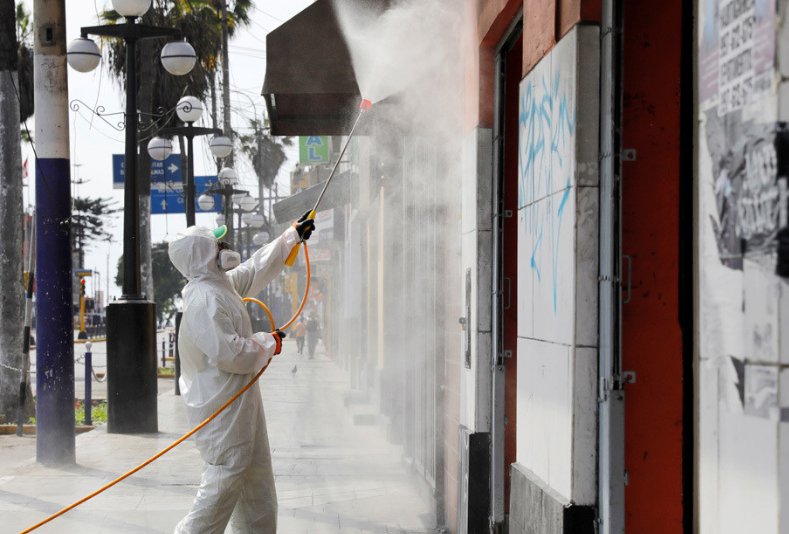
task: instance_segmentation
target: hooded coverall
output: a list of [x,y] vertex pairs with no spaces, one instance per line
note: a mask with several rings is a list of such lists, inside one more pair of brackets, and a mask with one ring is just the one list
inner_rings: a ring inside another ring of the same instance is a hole
[[[170,260],[189,281],[182,291],[184,310],[179,336],[181,367],[180,387],[190,425],[195,426],[206,419],[250,381],[275,353],[277,340],[269,333],[253,333],[250,319],[241,297],[255,296],[282,271],[287,257],[298,239],[297,231],[291,227],[280,237],[259,250],[248,260],[225,274],[217,266],[218,243],[210,229],[190,226],[169,245]],[[176,527],[175,534],[222,534],[229,520],[235,533],[275,534],[277,521],[277,500],[262,400],[258,390],[252,387],[195,435],[195,443],[206,465],[196,498],[189,513]]]

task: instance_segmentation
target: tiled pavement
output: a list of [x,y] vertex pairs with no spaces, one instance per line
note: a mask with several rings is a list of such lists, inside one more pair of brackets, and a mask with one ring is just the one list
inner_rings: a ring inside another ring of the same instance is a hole
[[[386,442],[376,427],[354,425],[342,402],[348,387],[347,375],[319,351],[314,361],[303,360],[295,354],[295,343],[290,342],[260,380],[267,417],[279,500],[279,532],[287,534],[382,533],[433,533],[434,523],[428,503],[418,495],[412,478],[403,471],[399,448]],[[97,489],[147,459],[188,431],[181,399],[173,395],[173,380],[160,379],[159,414],[159,434],[133,435],[107,434],[104,427],[77,436],[77,466],[54,469],[35,463],[35,439],[31,437],[0,436],[0,533],[16,534]],[[41,534],[170,533],[191,505],[201,475],[202,461],[190,440],[154,463],[99,496],[34,531]]]

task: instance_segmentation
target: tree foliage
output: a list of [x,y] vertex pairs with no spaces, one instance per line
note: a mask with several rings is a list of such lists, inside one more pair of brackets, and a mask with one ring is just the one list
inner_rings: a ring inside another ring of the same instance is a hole
[[[164,44],[163,40],[148,40],[141,42],[141,52],[137,62],[146,61],[149,68],[153,64],[150,83],[144,79],[140,64],[137,70],[141,73],[140,86],[153,88],[152,109],[140,111],[149,114],[160,108],[171,111],[181,97],[188,94],[204,101],[210,89],[211,83],[215,75],[221,54],[221,16],[219,0],[157,0],[149,11],[141,18],[141,23],[161,27],[177,28],[182,31],[183,38],[191,44],[195,50],[198,60],[193,70],[185,76],[174,76],[167,73],[158,60],[153,58],[153,54],[144,52],[143,46],[155,47],[158,51]],[[106,39],[105,43],[111,72],[122,86],[125,82],[125,46],[119,39]],[[232,36],[239,27],[249,23],[249,11],[252,6],[251,0],[237,0],[228,12],[228,32]],[[122,18],[115,10],[102,13],[102,23],[118,23]],[[171,126],[177,119],[174,114],[160,127]]]
[[281,167],[287,158],[283,147],[292,145],[291,137],[275,137],[266,133],[263,125],[258,119],[251,119],[249,123],[254,133],[240,136],[241,151],[250,161],[260,183],[267,189],[271,188]]
[[111,235],[108,231],[110,216],[122,210],[113,199],[100,197],[96,198],[85,198],[75,197],[73,201],[71,222],[73,247],[90,248],[96,241],[106,241]]
[[[168,243],[164,241],[153,245],[152,256],[152,274],[154,285],[154,300],[156,304],[157,321],[164,323],[169,323],[177,311],[177,304],[180,299],[181,291],[185,284],[185,280],[169,259],[168,248]],[[118,262],[115,281],[118,286],[122,285],[123,279],[123,258],[122,255]]]
[[17,3],[16,8],[16,34],[18,46],[18,77],[20,104],[20,121],[23,122],[34,114],[34,55],[32,45],[32,37],[33,27],[31,14],[22,3]]

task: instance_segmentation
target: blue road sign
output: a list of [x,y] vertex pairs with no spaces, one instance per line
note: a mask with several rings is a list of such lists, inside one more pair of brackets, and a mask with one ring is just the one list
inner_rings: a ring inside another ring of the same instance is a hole
[[[180,154],[172,153],[166,160],[162,161],[151,160],[151,177],[152,183],[159,181],[176,182],[180,183],[182,179],[181,174],[181,165]],[[113,189],[124,189],[125,165],[125,155],[121,154],[113,154]]]
[[[180,154],[171,154],[165,161],[152,161],[151,174],[151,214],[185,214]],[[216,183],[216,176],[195,176],[195,213],[220,212],[222,208],[222,195],[212,195],[215,201],[212,210],[201,210],[196,200]],[[124,170],[125,156],[121,154],[113,154],[113,188],[122,190],[124,186]]]
[[113,174],[113,189],[123,189],[124,185],[125,163],[125,156],[122,154],[113,154],[112,158]]
[[[183,187],[181,180],[177,182],[166,181],[152,182],[151,197],[151,214],[185,214]],[[195,213],[221,212],[222,206],[222,199],[221,195],[212,195],[214,198],[214,207],[209,210],[202,210],[197,203],[197,199],[208,190],[216,181],[216,176],[195,176]]]

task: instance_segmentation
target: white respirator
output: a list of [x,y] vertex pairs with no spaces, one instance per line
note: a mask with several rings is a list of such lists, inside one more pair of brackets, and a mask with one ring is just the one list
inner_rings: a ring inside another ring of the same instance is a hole
[[225,272],[233,269],[241,264],[241,256],[238,252],[231,250],[221,250],[218,256],[217,264],[220,269]]

